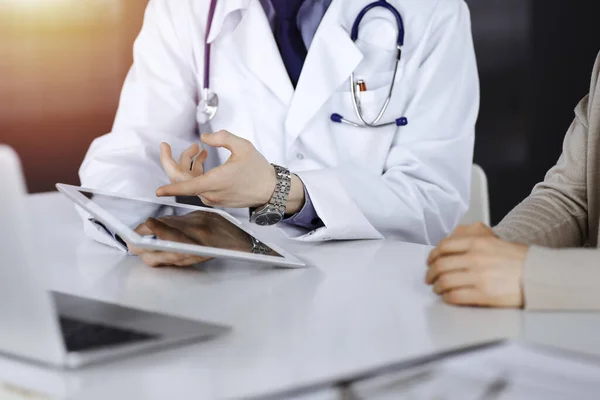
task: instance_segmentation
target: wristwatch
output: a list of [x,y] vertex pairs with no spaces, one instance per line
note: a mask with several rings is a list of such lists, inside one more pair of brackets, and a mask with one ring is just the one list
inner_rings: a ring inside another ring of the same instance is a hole
[[251,211],[250,222],[254,223],[261,226],[268,226],[277,224],[283,219],[286,209],[287,202],[291,188],[291,175],[289,169],[273,164],[272,165],[275,170],[277,182],[272,196],[268,203]]

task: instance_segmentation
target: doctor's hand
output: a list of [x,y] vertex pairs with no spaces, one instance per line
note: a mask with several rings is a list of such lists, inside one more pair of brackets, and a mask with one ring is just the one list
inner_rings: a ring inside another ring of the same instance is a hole
[[203,174],[203,164],[206,160],[208,153],[204,148],[200,152],[199,144],[193,144],[189,147],[181,154],[178,163],[173,159],[171,146],[163,142],[160,147],[160,160],[163,167],[168,176],[171,183],[187,181]]
[[[221,131],[214,133],[201,135],[202,142],[210,146],[224,148],[230,151],[231,155],[225,163],[201,175],[189,177],[167,152],[168,145],[163,144],[165,151],[161,153],[161,161],[169,176],[174,176],[178,178],[169,185],[160,187],[156,192],[157,196],[199,196],[204,204],[211,206],[218,206],[234,208],[258,207],[268,203],[273,194],[277,182],[274,168],[256,148],[248,140],[241,138],[226,131]],[[298,212],[304,204],[304,187],[301,181],[296,175],[292,175],[292,183],[291,190],[288,200],[286,213],[291,214]]]
[[479,226],[464,227],[441,242],[431,253],[428,260],[428,270],[424,281],[433,287],[433,291],[442,297],[443,301],[449,304],[465,306],[496,307],[507,307],[514,308],[523,307],[524,301],[522,286],[523,273],[528,247],[522,244],[506,242],[495,236],[490,229]]
[[[144,263],[152,267],[167,267],[171,266],[180,267],[185,267],[204,262],[212,258],[187,254],[183,254],[139,248],[132,245],[128,244],[128,248],[130,252],[140,257]],[[190,244],[196,244],[198,243],[186,235],[183,231],[160,220],[150,218],[139,226],[134,230],[139,234],[144,236],[149,235],[155,235],[158,239],[168,241]]]

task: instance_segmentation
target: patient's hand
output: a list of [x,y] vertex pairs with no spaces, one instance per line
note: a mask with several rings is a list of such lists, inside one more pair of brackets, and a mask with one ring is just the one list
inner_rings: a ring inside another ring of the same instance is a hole
[[[185,267],[210,260],[212,258],[187,254],[173,253],[169,252],[138,248],[132,245],[128,244],[129,251],[138,256],[148,265],[152,267],[164,267],[168,266]],[[158,239],[190,244],[196,244],[198,243],[188,237],[180,230],[154,218],[149,218],[146,222],[139,225],[135,230],[139,235],[155,235]]]
[[441,296],[446,303],[457,305],[492,307],[521,307],[525,304],[522,287],[522,277],[528,249],[526,245],[504,241],[495,236],[490,228],[478,224],[472,226],[460,228],[447,238],[442,241],[431,253],[428,260],[428,269],[425,280],[427,284],[432,285],[434,292]]
[[470,225],[463,225],[459,226],[451,233],[450,238],[469,237],[497,237],[493,231],[490,227],[482,223],[475,223]]

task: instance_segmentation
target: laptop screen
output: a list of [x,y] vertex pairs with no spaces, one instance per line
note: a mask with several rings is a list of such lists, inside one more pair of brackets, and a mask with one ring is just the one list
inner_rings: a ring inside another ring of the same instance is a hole
[[[164,205],[146,201],[126,199],[121,197],[94,193],[80,189],[79,192],[140,235],[166,241],[203,246],[236,251],[280,257],[282,256],[219,214],[212,212],[171,205]],[[109,233],[113,233],[105,227]]]

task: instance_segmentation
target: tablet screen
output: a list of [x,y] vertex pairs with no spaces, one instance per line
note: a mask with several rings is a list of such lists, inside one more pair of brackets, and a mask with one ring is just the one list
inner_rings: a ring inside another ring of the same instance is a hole
[[163,205],[145,201],[127,199],[116,196],[98,194],[83,190],[79,190],[80,193],[140,235],[155,238],[166,241],[210,247],[229,250],[280,257],[282,256],[219,214],[211,212],[191,209],[174,205]]

